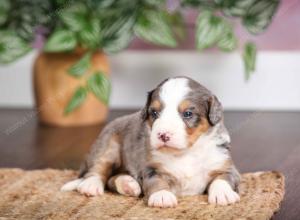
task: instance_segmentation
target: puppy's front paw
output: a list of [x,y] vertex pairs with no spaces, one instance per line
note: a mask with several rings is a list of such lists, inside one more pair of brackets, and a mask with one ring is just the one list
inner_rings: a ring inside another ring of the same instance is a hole
[[232,189],[228,182],[224,180],[218,179],[214,181],[211,183],[208,194],[208,199],[209,203],[213,204],[224,205],[232,204],[239,201],[240,200],[240,196],[234,191]]
[[77,190],[79,192],[88,196],[93,196],[102,195],[104,192],[104,185],[101,180],[99,176],[91,176],[85,179],[78,185]]
[[159,207],[163,208],[172,207],[176,207],[177,205],[177,199],[175,195],[171,192],[166,190],[161,190],[156,192],[152,194],[151,194],[148,200],[148,206]]
[[123,195],[130,196],[138,197],[141,193],[141,188],[138,182],[132,177],[128,175],[121,175],[116,178],[115,183],[117,192]]

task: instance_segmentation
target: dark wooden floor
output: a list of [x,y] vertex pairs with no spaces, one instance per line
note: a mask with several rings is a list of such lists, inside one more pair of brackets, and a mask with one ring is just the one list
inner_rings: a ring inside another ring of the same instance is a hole
[[[233,147],[232,152],[235,163],[241,172],[246,172],[266,170],[278,170],[284,173],[286,177],[286,196],[281,208],[280,212],[275,215],[274,219],[300,219],[300,112],[295,113],[265,112],[225,112],[225,123],[231,134]],[[49,167],[54,168],[72,168],[77,169],[95,138],[101,130],[101,126],[96,126],[69,128],[60,128],[38,125],[36,113],[32,110],[26,110],[0,109],[0,167],[18,167],[26,169],[36,169]],[[132,111],[122,111],[112,111],[109,120]]]

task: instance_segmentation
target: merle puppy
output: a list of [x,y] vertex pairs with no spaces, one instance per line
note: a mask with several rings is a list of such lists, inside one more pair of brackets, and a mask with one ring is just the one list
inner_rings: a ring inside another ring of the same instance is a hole
[[90,196],[102,195],[106,186],[111,190],[127,196],[138,196],[142,193],[146,196],[149,206],[160,207],[174,207],[178,204],[176,196],[203,194],[207,189],[209,203],[225,205],[239,201],[237,190],[240,176],[231,159],[229,148],[230,138],[223,122],[223,111],[220,102],[211,92],[197,82],[187,77],[177,77],[164,80],[153,90],[149,92],[145,107],[141,111],[117,119],[110,123],[103,129],[81,169],[79,178],[67,183],[62,187],[63,191],[76,190],[81,193]]

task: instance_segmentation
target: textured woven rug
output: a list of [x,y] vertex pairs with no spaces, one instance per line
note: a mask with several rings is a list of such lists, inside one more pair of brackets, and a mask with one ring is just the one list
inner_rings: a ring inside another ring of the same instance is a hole
[[243,174],[240,188],[241,202],[227,206],[216,206],[207,204],[207,195],[179,198],[179,204],[177,208],[163,209],[146,207],[144,199],[138,198],[126,197],[110,193],[106,193],[100,197],[86,197],[74,192],[60,192],[59,189],[64,183],[76,177],[76,171],[67,171],[48,169],[44,170],[28,171],[17,169],[0,169],[0,219],[90,219],[113,219],[150,220],[163,219],[167,220],[178,219],[220,219],[224,220],[229,219],[270,219],[274,212],[278,210],[284,195],[284,179],[283,175],[277,172],[264,172]]

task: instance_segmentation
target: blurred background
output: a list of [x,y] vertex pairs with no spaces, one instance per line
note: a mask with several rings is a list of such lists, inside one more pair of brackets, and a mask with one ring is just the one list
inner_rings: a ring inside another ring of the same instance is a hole
[[[187,33],[187,37],[175,48],[159,47],[136,38],[130,43],[129,48],[116,54],[109,55],[109,62],[111,70],[112,93],[110,104],[110,108],[139,108],[144,104],[146,92],[152,88],[165,78],[180,75],[190,76],[209,88],[218,96],[227,110],[300,110],[300,90],[299,86],[300,76],[299,54],[300,44],[300,13],[300,5],[298,0],[286,0],[281,2],[278,12],[274,16],[273,21],[265,32],[255,36],[248,33],[239,22],[236,22],[235,32],[240,42],[245,42],[249,40],[255,42],[258,49],[255,72],[251,76],[249,80],[245,80],[243,62],[241,58],[242,47],[231,53],[224,53],[214,49],[206,51],[196,51],[195,46],[195,23],[198,12],[194,10],[188,10],[184,11]],[[36,49],[10,65],[0,66],[0,107],[34,107],[32,72],[32,67],[38,52]]]

